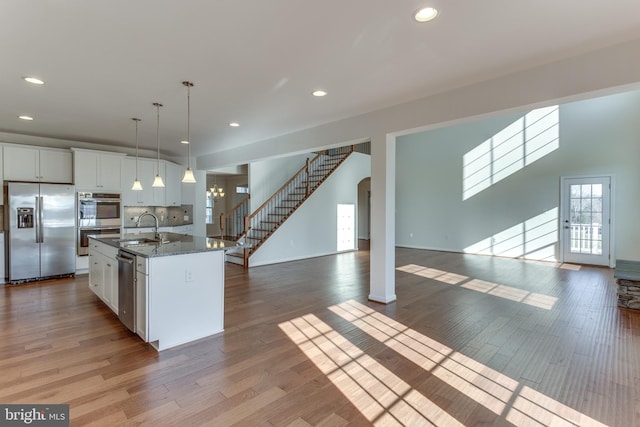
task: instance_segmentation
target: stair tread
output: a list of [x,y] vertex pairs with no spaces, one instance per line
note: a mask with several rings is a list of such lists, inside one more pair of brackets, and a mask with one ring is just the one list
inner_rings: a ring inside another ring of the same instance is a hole
[[241,253],[233,252],[226,252],[225,254],[226,256],[230,256],[235,257],[242,258],[245,256]]

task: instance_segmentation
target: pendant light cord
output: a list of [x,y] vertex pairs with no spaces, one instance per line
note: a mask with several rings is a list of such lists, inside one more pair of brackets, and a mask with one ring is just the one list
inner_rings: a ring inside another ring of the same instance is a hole
[[190,151],[191,142],[190,137],[190,88],[192,84],[187,84],[188,96],[187,95],[188,101],[188,106],[187,110],[188,114],[187,121],[187,126],[188,156],[188,167],[190,170],[190,156],[191,158]]
[[136,181],[138,181],[138,165],[139,151],[138,126],[138,122],[142,120],[138,118],[135,118],[131,119],[135,121],[135,129],[136,149]]
[[190,171],[190,156],[191,158],[190,149],[191,144],[190,135],[190,89],[194,84],[190,81],[183,81],[182,84],[187,87],[187,101],[188,99],[187,108],[187,134],[188,156],[188,168]]
[[159,146],[159,111],[162,104],[158,103],[154,103],[154,104],[157,108],[157,123],[156,127],[157,141],[157,174],[159,177],[159,164],[160,156],[159,158],[160,153]]

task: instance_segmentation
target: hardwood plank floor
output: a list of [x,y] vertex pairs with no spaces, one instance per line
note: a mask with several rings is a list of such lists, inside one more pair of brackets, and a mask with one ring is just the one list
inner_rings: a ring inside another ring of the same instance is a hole
[[396,254],[396,282],[398,301],[385,306],[368,301],[369,259],[367,250],[246,270],[229,263],[226,268],[225,305],[225,333],[158,353],[124,328],[115,315],[89,291],[85,274],[69,279],[3,287],[0,303],[0,403],[70,403],[71,425],[256,426],[437,425],[593,425],[640,426],[640,312],[617,308],[613,272],[605,268],[565,266],[477,256],[398,248]]

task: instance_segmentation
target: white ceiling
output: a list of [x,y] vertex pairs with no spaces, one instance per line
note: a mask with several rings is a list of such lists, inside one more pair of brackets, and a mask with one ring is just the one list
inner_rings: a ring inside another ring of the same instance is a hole
[[[191,93],[191,135],[193,155],[207,154],[394,105],[442,91],[640,37],[640,0],[535,0],[326,0],[313,2],[305,0],[107,0],[1,0],[0,5],[0,38],[2,42],[0,73],[0,131],[130,147],[135,146],[132,117],[140,117],[140,147],[154,150],[156,138],[156,100],[166,105],[160,110],[160,139],[164,155],[186,155],[186,148],[177,141],[186,138],[186,89],[180,82],[191,79],[195,85]],[[438,7],[441,15],[433,22],[421,24],[412,21],[412,12],[425,5]],[[47,81],[44,86],[32,86],[21,79],[32,75]],[[313,98],[310,93],[320,87],[330,94],[324,98]],[[30,123],[16,118],[23,113],[36,118]],[[239,121],[240,128],[228,127],[230,121]]]

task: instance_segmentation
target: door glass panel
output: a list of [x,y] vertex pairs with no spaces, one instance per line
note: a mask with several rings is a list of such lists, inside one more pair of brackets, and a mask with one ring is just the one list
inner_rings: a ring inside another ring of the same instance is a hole
[[595,197],[602,198],[603,194],[602,189],[603,191],[603,186],[600,184],[596,185],[593,185],[592,188],[592,196]]
[[571,185],[570,193],[571,195],[569,196],[573,199],[574,198],[579,198],[581,195],[581,191],[580,193],[581,187],[580,185]]
[[570,251],[574,253],[593,254],[602,255],[602,184],[577,184],[570,186],[571,204],[571,216]]

